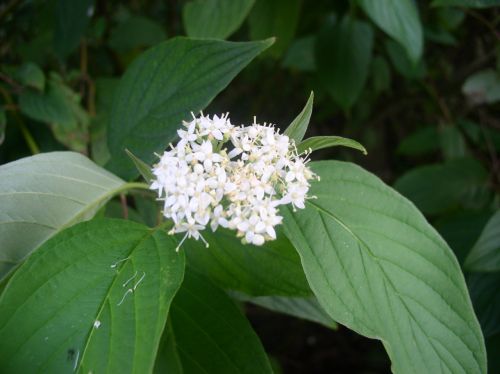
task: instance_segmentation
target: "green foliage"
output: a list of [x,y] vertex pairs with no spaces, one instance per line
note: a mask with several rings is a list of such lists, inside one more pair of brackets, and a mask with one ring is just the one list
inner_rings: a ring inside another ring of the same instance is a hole
[[319,301],[333,319],[366,336],[381,339],[391,359],[394,372],[443,372],[443,366],[452,372],[486,372],[486,360],[483,338],[468,295],[463,276],[451,251],[411,203],[386,186],[376,177],[349,163],[327,161],[314,164],[313,170],[321,176],[321,181],[313,185],[312,192],[318,199],[308,201],[305,211],[285,211],[285,232],[299,252],[308,281]]
[[77,225],[57,235],[48,241],[24,263],[12,278],[0,299],[0,337],[3,343],[0,352],[0,363],[4,373],[33,372],[66,372],[70,371],[87,372],[105,369],[111,372],[143,373],[151,371],[170,305],[182,281],[184,272],[184,256],[175,252],[177,242],[160,230],[150,230],[142,225],[118,220],[96,220]]
[[422,28],[417,9],[413,0],[358,0],[359,4],[373,21],[406,49],[409,57],[415,62],[419,60],[422,54],[423,46],[423,35]]
[[195,0],[186,4],[183,9],[183,17],[184,27],[188,36],[193,37],[210,38],[225,39],[235,32],[241,25],[247,16],[256,0]]
[[110,47],[120,52],[126,52],[136,48],[152,46],[165,40],[166,38],[166,33],[161,25],[147,18],[138,16],[133,16],[118,24],[113,30],[112,30],[109,43]]
[[482,8],[489,7],[500,6],[500,0],[434,0],[432,3],[433,6],[459,6],[477,8]]
[[339,105],[345,110],[350,109],[359,97],[367,79],[371,60],[373,43],[373,31],[370,25],[362,21],[356,20],[349,16],[345,16],[339,23],[325,28],[319,36],[316,45],[317,65],[325,87]]
[[60,58],[64,59],[77,48],[86,30],[94,9],[94,0],[84,0],[75,2],[71,0],[57,0],[55,18],[54,41],[54,48]]
[[207,275],[216,281],[222,287],[244,292],[249,295],[259,296],[264,295],[309,296],[311,292],[307,282],[298,256],[294,248],[282,233],[278,231],[278,239],[259,247],[245,245],[228,230],[218,229],[216,234],[207,232],[204,236],[210,245],[208,251],[202,243],[194,241],[186,241],[183,247],[186,252],[188,264],[199,272]]
[[[122,1],[114,7],[104,2],[57,0],[49,1],[11,1],[0,7],[0,336],[0,372],[93,372],[180,373],[360,371],[386,372],[405,373],[486,373],[486,351],[489,373],[500,372],[500,294],[500,192],[500,77],[499,0],[351,0],[347,1],[257,0]],[[161,207],[166,202],[147,189],[153,178],[151,166],[178,138],[177,130],[201,110],[210,115],[229,112],[233,124],[249,123],[252,117],[274,124],[295,141],[298,152],[336,147],[335,151],[306,154],[316,161],[329,154],[352,162],[324,161],[308,163],[321,178],[312,184],[305,209],[283,209],[276,239],[254,247],[228,229],[202,230],[209,246],[192,238],[190,229],[173,235]],[[267,316],[273,311],[320,324],[315,326],[272,316],[277,325],[269,329]],[[380,345],[355,336],[352,345],[347,330],[334,331],[338,323],[383,343],[387,356]],[[361,163],[408,198],[411,203],[377,178],[352,163]],[[256,327],[273,356],[268,358],[252,326]],[[146,182],[126,182],[141,176]],[[349,357],[356,357],[355,367],[350,367]],[[283,326],[294,332],[285,336]]]
[[342,146],[351,148],[356,149],[360,151],[366,155],[367,153],[366,149],[358,142],[351,139],[346,138],[337,136],[319,136],[308,138],[301,142],[297,148],[300,153],[309,150],[313,151],[326,148],[338,146]]
[[478,72],[468,77],[463,86],[462,91],[472,104],[494,103],[500,101],[500,74],[496,71],[492,69],[487,69]]
[[250,297],[243,294],[239,294],[233,293],[236,299],[254,304],[259,306],[276,312],[285,314],[318,323],[327,327],[336,329],[337,325],[322,308],[315,297],[297,297],[275,296],[266,296]]
[[473,207],[480,208],[486,204],[489,196],[488,192],[484,187],[487,177],[487,172],[480,163],[473,159],[465,158],[467,159],[459,159],[440,164],[422,166],[414,169],[404,174],[396,182],[394,186],[397,190],[415,203],[419,209],[428,214],[439,214],[458,207]]
[[314,99],[314,94],[312,91],[305,106],[301,112],[284,131],[284,134],[288,136],[292,139],[297,143],[301,142],[307,130],[309,123],[311,117]]
[[19,82],[26,86],[30,86],[40,91],[43,91],[45,87],[45,77],[43,72],[38,65],[28,62],[20,66],[16,73],[16,77],[18,78]]
[[189,373],[272,373],[268,359],[258,338],[249,323],[226,293],[214,285],[206,278],[193,272],[188,268],[182,285],[172,304],[171,314],[172,340],[178,355],[182,372]]
[[21,112],[27,116],[33,119],[50,125],[56,138],[70,149],[81,152],[85,150],[87,141],[87,130],[89,119],[87,114],[80,105],[80,97],[62,82],[61,78],[54,73],[49,77],[46,92],[39,92],[33,89],[27,89],[19,96],[19,104]]
[[500,211],[497,211],[495,215],[489,220],[477,242],[471,250],[465,262],[465,267],[472,271],[482,271],[489,272],[500,271]]
[[131,152],[126,149],[124,150],[133,162],[136,168],[147,183],[150,183],[153,178],[154,177],[150,166],[143,161],[141,160],[137,157]]
[[283,59],[282,65],[287,68],[294,69],[305,72],[313,72],[316,68],[315,55],[315,43],[316,39],[315,36],[307,36],[302,38],[296,39],[290,46],[285,55]]
[[151,163],[154,157],[153,152],[158,152],[175,139],[178,123],[189,118],[191,112],[195,113],[204,108],[232,79],[243,68],[257,55],[272,44],[272,40],[243,43],[239,43],[209,40],[204,41],[181,38],[174,38],[148,50],[135,60],[122,79],[116,93],[108,130],[108,146],[112,157],[109,168],[124,178],[131,178],[137,175],[135,170],[124,151],[127,148],[145,162]]
[[471,274],[468,278],[468,283],[469,289],[474,306],[485,337],[495,336],[493,335],[500,333],[500,316],[498,312],[500,305],[500,289],[498,286],[500,283],[500,273],[495,273],[481,274],[477,273]]
[[276,43],[270,48],[268,53],[275,58],[279,58],[285,51],[291,42],[296,30],[301,9],[301,0],[256,0],[248,19],[249,27],[249,32],[251,40],[258,40],[276,36]]
[[2,208],[0,212],[0,234],[1,242],[0,277],[4,276],[25,258],[30,253],[51,236],[77,222],[91,218],[104,203],[116,193],[126,188],[125,182],[94,164],[81,155],[69,152],[53,152],[25,158],[0,166],[0,199]]

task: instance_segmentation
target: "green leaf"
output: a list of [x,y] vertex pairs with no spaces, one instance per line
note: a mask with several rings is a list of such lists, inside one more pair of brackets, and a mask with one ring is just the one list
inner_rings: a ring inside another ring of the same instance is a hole
[[23,373],[44,372],[51,373],[74,372],[146,373],[151,371],[171,302],[183,279],[184,267],[184,255],[175,251],[176,240],[161,230],[151,230],[142,225],[120,220],[101,219],[79,224],[60,233],[48,241],[24,263],[11,279],[0,300],[0,365],[4,373]]
[[268,358],[257,336],[249,323],[228,295],[214,285],[206,278],[187,269],[184,281],[172,304],[171,317],[173,332],[173,337],[184,373],[272,373]]
[[54,47],[59,57],[64,59],[78,47],[81,39],[85,32],[94,10],[94,0],[83,0],[79,1],[67,0],[57,0],[55,19],[54,40]]
[[432,6],[457,6],[461,7],[482,8],[493,7],[500,6],[500,0],[435,0],[432,2]]
[[307,130],[310,120],[313,108],[314,92],[311,91],[310,96],[305,106],[301,112],[293,121],[287,128],[283,133],[288,136],[292,139],[297,143],[301,142]]
[[132,178],[138,174],[124,151],[126,147],[138,157],[149,164],[155,159],[154,152],[159,152],[177,137],[176,131],[183,120],[190,117],[190,112],[197,112],[202,109],[256,56],[272,44],[272,40],[239,43],[213,40],[196,40],[178,37],[151,48],[134,61],[123,77],[116,92],[108,132],[108,143],[111,156],[110,168],[123,177]]
[[408,79],[413,80],[422,79],[426,74],[426,67],[422,59],[417,62],[419,63],[412,62],[409,58],[406,52],[401,45],[391,40],[387,40],[385,43],[385,48],[393,65],[397,72]]
[[445,125],[440,129],[439,134],[441,146],[441,150],[443,154],[444,160],[450,160],[463,158],[467,156],[467,148],[464,137],[460,131],[457,126],[453,126]]
[[422,57],[423,43],[423,38],[422,25],[418,14],[418,10],[413,0],[358,0],[359,4],[367,14],[373,21],[378,26],[393,38],[400,43],[401,46],[406,49],[408,55],[412,61],[417,61]]
[[285,55],[282,62],[282,66],[285,68],[294,69],[301,72],[310,72],[316,70],[315,53],[315,48],[316,36],[312,35],[296,39],[292,42]]
[[460,119],[462,120],[458,120],[458,124],[461,130],[473,144],[475,146],[489,153],[491,145],[495,150],[500,151],[500,129],[490,128],[474,122],[467,120]]
[[478,240],[470,252],[465,262],[465,268],[470,271],[489,272],[500,271],[500,211],[497,211],[488,222],[484,228]]
[[484,274],[477,273],[470,274],[467,279],[469,290],[473,304],[484,334],[485,338],[492,336],[500,332],[500,313],[498,312],[500,309],[500,272]]
[[[103,209],[103,213],[104,213],[103,217],[110,218],[125,219],[124,208],[120,200],[114,199],[116,200],[109,201]],[[133,208],[127,205],[126,211],[127,215],[126,219],[135,222],[145,224],[145,223],[141,215]]]
[[445,163],[421,166],[409,171],[401,176],[393,185],[397,190],[416,204],[425,214],[439,214],[459,207],[482,208],[489,200],[489,193],[486,185],[488,174],[481,164],[474,159],[454,159]]
[[316,57],[320,79],[334,99],[344,110],[348,110],[356,101],[362,92],[368,75],[372,53],[373,39],[373,30],[370,24],[345,16],[339,23],[325,29],[319,34],[316,46]]
[[50,125],[57,140],[71,149],[80,152],[86,151],[87,141],[87,130],[89,123],[89,118],[87,112],[80,106],[80,96],[69,87],[62,82],[61,78],[55,74],[51,74],[47,86],[47,92],[39,92],[31,89],[23,91],[20,96],[19,101],[20,108],[22,113],[33,119]]
[[182,12],[184,27],[188,36],[193,37],[210,38],[225,39],[235,32],[241,26],[254,4],[256,0],[195,0],[187,3],[184,7]]
[[439,151],[440,141],[439,133],[436,126],[426,126],[416,130],[401,141],[397,149],[397,153],[407,156],[419,156]]
[[311,137],[301,142],[297,148],[299,153],[301,153],[309,149],[313,151],[326,148],[338,146],[342,146],[351,148],[356,149],[360,151],[366,155],[367,153],[366,149],[358,142],[351,139],[338,136],[314,136],[316,137]]
[[156,359],[153,374],[183,374],[183,370],[179,355],[177,349],[175,338],[173,334],[172,324],[170,318],[168,321],[162,337]]
[[337,324],[331,318],[322,308],[315,297],[295,297],[269,296],[251,297],[241,293],[232,292],[231,295],[238,300],[251,303],[278,313],[281,313],[313,322],[323,325],[329,328],[337,329]]
[[80,154],[69,152],[52,152],[25,158],[0,166],[0,236],[0,279],[4,276],[30,253],[50,237],[65,228],[77,222],[91,218],[104,203],[115,194],[127,188],[125,182],[95,164]]
[[148,18],[139,16],[133,16],[118,24],[115,28],[112,29],[109,42],[109,46],[113,49],[119,52],[126,52],[136,48],[152,46],[165,40],[167,36],[162,25]]
[[299,19],[301,7],[301,0],[257,0],[248,18],[249,30],[250,36],[252,40],[258,40],[271,37],[276,37],[276,43],[269,50],[268,54],[275,58],[279,58],[287,49],[295,34]]
[[240,239],[236,237],[234,232],[219,227],[216,233],[204,232],[203,235],[209,244],[207,249],[200,241],[186,240],[181,248],[186,252],[188,264],[199,272],[209,276],[221,287],[241,291],[247,294],[257,296],[265,295],[310,296],[311,292],[304,275],[298,255],[289,241],[278,227],[276,240],[266,242],[263,246],[243,245]]
[[371,66],[371,73],[373,89],[377,95],[390,90],[391,83],[391,72],[388,64],[385,58],[380,56],[376,56],[373,60]]
[[446,241],[453,251],[459,262],[462,266],[470,250],[479,237],[482,230],[491,216],[490,212],[460,211],[451,215],[446,215],[432,224]]
[[127,149],[125,149],[125,151],[129,157],[130,157],[134,164],[137,169],[146,182],[149,183],[154,179],[154,175],[153,175],[151,166],[150,166],[140,159]]
[[320,303],[333,319],[365,336],[381,339],[391,359],[393,373],[486,373],[486,363],[484,343],[479,325],[473,311],[461,270],[451,250],[413,205],[373,175],[350,163],[334,161],[310,163],[312,170],[321,177],[321,181],[313,183],[310,192],[316,199],[308,200],[306,209],[294,212],[284,208],[285,231],[298,251],[309,283]]
[[469,102],[475,105],[484,104],[492,104],[500,101],[500,74],[496,71],[492,69],[485,69],[475,73],[467,78],[462,87],[462,93],[465,95]]
[[37,64],[29,62],[26,62],[18,68],[17,73],[16,71],[16,76],[20,83],[27,86],[43,91],[45,87],[45,77],[43,72]]

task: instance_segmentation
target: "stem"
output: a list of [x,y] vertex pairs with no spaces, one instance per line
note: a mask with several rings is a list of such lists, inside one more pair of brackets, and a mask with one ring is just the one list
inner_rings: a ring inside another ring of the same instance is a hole
[[495,25],[492,23],[487,19],[480,14],[480,13],[470,9],[467,9],[466,12],[468,14],[477,20],[489,29],[494,36],[496,37],[497,41],[500,41],[500,32],[497,31]]
[[[27,144],[32,154],[36,154],[40,153],[40,150],[31,134],[26,125],[17,111],[16,110],[13,114]],[[12,99],[10,95],[4,88],[0,87],[0,91],[4,97],[6,102],[8,106],[13,107],[15,106]]]
[[[23,121],[19,119],[18,123],[22,133],[29,148],[32,154],[36,154],[40,153],[40,150],[31,134]],[[14,116],[19,117],[17,114]]]
[[128,190],[135,189],[144,189],[148,190],[149,189],[149,185],[145,183],[139,182],[129,182],[127,183],[126,183],[120,188],[116,190],[115,189],[115,193],[128,192]]
[[123,214],[123,218],[127,220],[128,218],[128,210],[126,197],[124,193],[121,193],[120,196],[120,200],[122,207]]

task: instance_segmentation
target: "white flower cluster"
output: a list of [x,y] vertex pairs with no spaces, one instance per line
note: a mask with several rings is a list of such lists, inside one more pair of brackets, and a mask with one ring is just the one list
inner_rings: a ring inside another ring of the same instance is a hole
[[272,125],[261,125],[254,122],[251,126],[232,126],[227,114],[220,117],[216,115],[212,117],[201,115],[190,122],[184,122],[184,129],[178,130],[180,141],[162,154],[159,161],[152,170],[156,178],[151,185],[151,189],[158,191],[159,199],[164,201],[164,216],[173,220],[174,226],[170,233],[186,233],[177,250],[186,238],[191,237],[202,240],[208,245],[200,232],[208,226],[214,231],[220,226],[237,231],[237,236],[242,238],[243,242],[261,246],[266,240],[276,239],[275,226],[282,222],[277,206],[290,203],[295,208],[303,208],[309,187],[309,180],[316,177],[306,165],[307,160],[298,155],[294,142],[288,136],[280,134]]

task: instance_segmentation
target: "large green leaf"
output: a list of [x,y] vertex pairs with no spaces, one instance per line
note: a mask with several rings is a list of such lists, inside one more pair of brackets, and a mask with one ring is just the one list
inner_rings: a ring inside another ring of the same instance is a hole
[[411,203],[386,185],[376,177],[353,164],[335,161],[311,163],[312,168],[322,179],[313,184],[310,193],[318,198],[307,201],[307,208],[293,213],[285,208],[285,231],[300,254],[308,281],[318,300],[334,320],[366,336],[381,339],[392,361],[393,372],[398,373],[486,373],[486,363],[484,343],[478,322],[474,314],[463,276],[456,259],[448,246]]
[[173,343],[176,348],[184,373],[194,374],[199,373],[251,373],[260,374],[272,372],[267,356],[257,336],[249,323],[228,295],[214,285],[206,278],[187,269],[185,279],[172,304],[171,317],[173,332]]
[[434,0],[432,3],[433,6],[458,6],[463,7],[482,8],[500,6],[500,0]]
[[94,0],[82,0],[78,1],[68,0],[58,0],[57,2],[55,16],[54,43],[54,47],[59,57],[64,58],[72,52],[78,47],[80,40],[84,34],[94,10]]
[[183,19],[184,27],[188,36],[195,37],[225,39],[239,28],[250,11],[256,0],[194,0],[186,4],[183,9]]
[[95,164],[80,154],[69,152],[52,152],[25,158],[0,166],[0,279],[42,243],[57,232],[77,222],[91,218],[100,207],[114,194],[127,188],[125,182]]
[[142,225],[121,220],[99,219],[82,223],[62,232],[45,243],[12,277],[0,300],[0,365],[3,373],[29,373],[38,372],[55,373],[72,372],[147,373],[153,369],[156,352],[167,317],[170,304],[182,281],[184,270],[184,255],[175,251],[178,242],[163,231],[150,229]]
[[483,230],[479,238],[466,259],[465,266],[468,270],[475,271],[485,271],[487,272],[500,271],[500,211],[497,211],[495,215],[493,215]]
[[272,44],[272,40],[239,43],[213,40],[200,40],[178,37],[151,48],[134,61],[123,77],[116,92],[108,132],[108,142],[111,159],[109,167],[123,177],[131,178],[137,175],[134,165],[124,151],[126,147],[139,158],[150,164],[155,159],[154,152],[159,152],[175,139],[177,130],[183,120],[191,118],[190,112],[196,113],[207,105],[234,77],[242,69],[257,55]]
[[278,240],[266,242],[264,246],[243,245],[232,231],[220,228],[214,233],[206,232],[202,233],[210,245],[207,249],[201,241],[189,240],[185,241],[181,250],[185,250],[189,264],[199,272],[207,275],[222,287],[244,292],[250,295],[276,295],[309,296],[311,292],[304,275],[298,255],[289,241],[279,229],[278,232]]
[[292,40],[295,34],[299,19],[301,7],[301,0],[257,0],[249,16],[248,20],[250,36],[253,40],[257,40],[272,37],[276,37],[276,43],[269,51],[270,55],[277,58],[283,54]]
[[383,30],[400,43],[406,50],[409,56],[413,61],[417,61],[422,56],[423,42],[423,36],[421,23],[416,6],[413,0],[358,0],[360,5],[371,19]]
[[475,208],[483,206],[488,200],[488,194],[486,189],[487,173],[480,163],[473,159],[457,159],[445,163],[439,164],[421,166],[409,171],[401,176],[394,185],[397,190],[415,203],[417,207],[427,214],[435,214],[442,213],[448,210],[462,206]]
[[319,75],[323,83],[336,102],[345,110],[349,109],[357,100],[365,84],[367,78],[371,60],[373,41],[373,29],[369,24],[354,19],[346,15],[339,23],[325,29],[320,33],[316,45],[316,55]]

